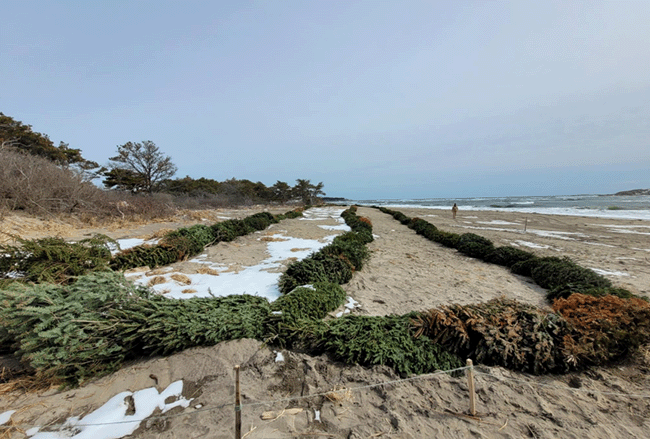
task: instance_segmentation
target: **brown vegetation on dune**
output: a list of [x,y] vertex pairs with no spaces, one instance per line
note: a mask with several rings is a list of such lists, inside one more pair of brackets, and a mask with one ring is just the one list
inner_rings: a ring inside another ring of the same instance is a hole
[[595,297],[576,293],[565,299],[558,299],[553,304],[553,309],[560,314],[571,324],[573,331],[571,337],[565,337],[565,346],[574,358],[580,358],[585,364],[601,364],[624,357],[627,354],[635,351],[650,339],[650,303],[644,300],[636,298],[625,299],[614,296]]

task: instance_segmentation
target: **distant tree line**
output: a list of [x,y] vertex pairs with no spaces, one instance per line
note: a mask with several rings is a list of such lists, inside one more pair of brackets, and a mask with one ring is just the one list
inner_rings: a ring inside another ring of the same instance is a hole
[[[116,203],[115,198],[139,195],[143,196],[172,197],[178,204],[188,199],[195,200],[188,205],[229,205],[300,202],[306,204],[316,204],[324,194],[323,183],[313,184],[308,179],[298,179],[293,187],[281,180],[269,187],[260,182],[233,178],[221,182],[206,178],[195,179],[190,177],[172,179],[177,170],[171,158],[163,153],[152,141],[130,142],[117,146],[117,155],[108,159],[108,165],[100,167],[97,163],[83,157],[80,149],[70,148],[69,144],[61,142],[56,146],[47,135],[33,131],[32,127],[0,112],[0,162],[5,167],[0,167],[0,207],[24,210],[74,212],[80,210],[91,212],[109,209]],[[91,181],[100,177],[106,192],[96,187]],[[108,198],[101,193],[113,195]]]
[[268,203],[273,202],[277,203],[300,202],[304,204],[316,204],[321,196],[325,195],[322,182],[315,185],[305,179],[298,179],[293,187],[282,181],[278,181],[273,185],[268,187],[261,182],[253,182],[249,180],[232,178],[221,182],[211,179],[203,178],[195,179],[187,177],[172,180],[168,179],[161,182],[159,186],[159,191],[176,195],[184,195],[194,197],[208,197],[219,195],[223,195],[233,199],[243,199],[253,202]]

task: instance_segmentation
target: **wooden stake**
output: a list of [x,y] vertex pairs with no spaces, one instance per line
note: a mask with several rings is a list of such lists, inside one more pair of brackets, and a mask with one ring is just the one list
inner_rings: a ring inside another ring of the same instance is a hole
[[524,233],[526,233],[527,227],[527,217],[525,218]]
[[241,439],[241,420],[240,389],[240,375],[239,377],[240,366],[236,365],[234,368],[235,372],[235,439]]
[[473,368],[473,364],[471,359],[467,359],[466,364],[468,368],[467,370],[468,386],[470,397],[470,414],[475,417],[476,414],[476,409],[475,390],[474,383]]

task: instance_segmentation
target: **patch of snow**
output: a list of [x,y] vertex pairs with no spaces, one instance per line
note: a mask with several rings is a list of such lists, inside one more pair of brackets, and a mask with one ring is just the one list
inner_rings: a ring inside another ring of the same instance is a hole
[[109,248],[112,254],[114,255],[122,251],[141,245],[146,244],[155,245],[158,243],[158,239],[150,240],[146,240],[139,238],[130,238],[128,239],[120,239],[116,240],[119,245],[119,250],[116,246],[109,244]]
[[285,360],[283,354],[280,352],[276,352],[275,362],[284,362]]
[[600,227],[604,227],[618,229],[642,228],[646,228],[650,229],[650,225],[626,225],[606,224],[603,225],[599,224],[591,224],[589,225]]
[[307,210],[303,212],[303,216],[298,220],[309,221],[320,221],[329,219],[332,217],[339,217],[345,209],[339,208],[334,208],[331,207],[327,208],[312,208]]
[[321,422],[320,413],[320,411],[318,410],[314,410],[314,420],[320,422]]
[[[27,430],[26,434],[34,439],[61,439],[65,438],[84,439],[117,439],[132,434],[139,426],[141,422],[153,414],[156,409],[160,409],[163,414],[176,406],[188,407],[191,401],[182,397],[183,381],[176,381],[168,386],[163,392],[159,393],[156,388],[148,388],[134,392],[124,391],[111,398],[101,407],[80,419],[77,415],[68,419],[58,431],[38,433],[38,427]],[[131,415],[126,415],[130,408],[136,411]],[[167,399],[173,399],[173,402],[165,403]],[[131,398],[131,404],[126,400]]]
[[520,245],[532,248],[544,249],[548,249],[551,247],[547,245],[538,244],[531,242],[520,240],[518,240],[514,242]]
[[[277,233],[270,237],[282,240],[266,242],[269,257],[257,265],[244,268],[238,272],[227,272],[225,266],[205,261],[206,255],[202,254],[190,261],[204,264],[219,271],[219,275],[203,274],[183,274],[188,277],[191,283],[181,285],[170,277],[174,272],[165,273],[166,282],[151,286],[153,290],[170,298],[183,299],[194,297],[210,297],[247,294],[265,297],[271,302],[280,297],[278,284],[281,273],[272,271],[277,271],[283,261],[289,258],[303,259],[332,242],[337,235],[331,235],[319,240],[296,238]],[[320,208],[313,208],[308,210],[315,219],[331,221],[334,215],[340,216],[342,209]],[[147,285],[151,277],[144,276],[134,280],[136,284]]]
[[16,412],[16,410],[8,410],[10,411],[6,411],[0,414],[0,425],[6,424],[10,419],[12,414]]
[[569,240],[574,240],[576,239],[564,235],[574,235],[578,237],[589,237],[581,233],[572,232],[550,231],[542,230],[528,229],[528,232],[539,236],[558,239]]
[[348,232],[346,231],[351,231],[350,227],[344,224],[340,225],[321,225],[317,226],[319,227],[326,230],[338,230]]
[[336,317],[339,318],[346,314],[350,313],[353,310],[360,307],[360,306],[359,302],[358,302],[351,297],[347,296],[347,302],[344,306],[345,309],[336,314]]
[[515,223],[506,221],[498,220],[493,220],[491,221],[480,221],[476,222],[479,224],[498,225],[520,225],[519,223]]
[[590,267],[590,269],[598,274],[602,275],[619,276],[631,276],[627,273],[618,271],[609,271]]
[[[609,232],[628,234],[629,234],[650,235],[650,233],[648,232],[643,232],[635,230],[625,229],[610,229]],[[629,226],[632,227],[636,227],[634,226]],[[642,226],[637,226],[640,227]]]
[[359,303],[351,297],[348,297],[347,300],[348,300],[346,304],[345,303],[345,308],[352,310],[356,308],[360,307]]
[[[485,227],[471,226],[461,225],[460,227],[467,229],[482,230],[500,231],[505,232],[523,233],[523,231],[510,229],[491,227]],[[466,223],[470,224],[474,223],[468,222]]]

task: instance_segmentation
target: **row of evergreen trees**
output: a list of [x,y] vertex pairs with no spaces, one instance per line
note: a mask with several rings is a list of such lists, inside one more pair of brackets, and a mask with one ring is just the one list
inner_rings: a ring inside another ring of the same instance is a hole
[[158,189],[159,191],[179,196],[184,195],[194,197],[201,197],[208,198],[219,195],[234,198],[238,197],[261,202],[274,202],[285,203],[291,201],[299,201],[307,205],[316,204],[320,197],[324,195],[322,182],[315,185],[305,179],[298,179],[293,187],[282,181],[278,181],[273,185],[268,187],[261,182],[253,182],[249,180],[232,178],[221,182],[211,179],[203,178],[195,179],[188,176],[184,178],[171,180],[169,179],[162,181]]

